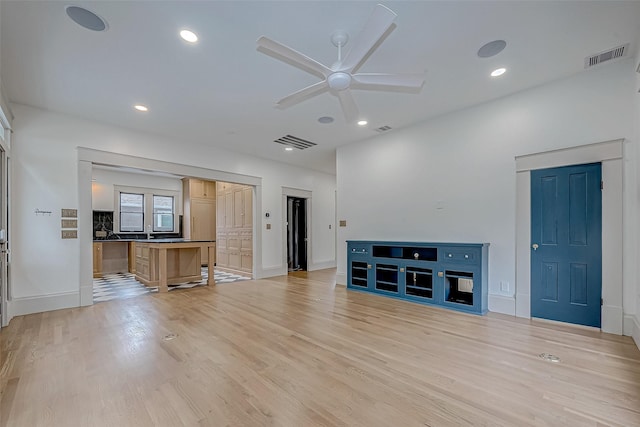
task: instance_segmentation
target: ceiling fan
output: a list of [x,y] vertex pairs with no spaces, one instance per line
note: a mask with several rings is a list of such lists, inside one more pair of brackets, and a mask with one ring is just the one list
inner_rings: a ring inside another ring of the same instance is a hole
[[410,90],[419,91],[424,83],[424,75],[414,74],[356,73],[357,69],[361,66],[389,32],[395,28],[393,22],[397,16],[393,11],[383,5],[378,4],[361,32],[352,44],[351,48],[344,58],[341,57],[341,50],[348,40],[348,34],[342,31],[337,31],[332,34],[331,40],[338,49],[338,59],[330,68],[289,47],[263,36],[257,40],[258,50],[268,55],[322,78],[323,80],[284,97],[276,103],[276,107],[285,108],[292,106],[319,94],[330,92],[338,97],[347,122],[355,121],[360,114],[350,89],[400,91]]

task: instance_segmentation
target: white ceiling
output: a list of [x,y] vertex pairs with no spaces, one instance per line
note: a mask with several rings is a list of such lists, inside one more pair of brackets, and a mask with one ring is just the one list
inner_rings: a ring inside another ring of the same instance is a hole
[[[165,136],[192,148],[215,146],[331,173],[335,173],[335,150],[338,146],[376,136],[375,128],[387,125],[395,130],[448,112],[465,108],[584,71],[584,57],[630,42],[632,54],[640,37],[640,2],[590,1],[470,1],[390,1],[382,3],[397,13],[396,28],[372,54],[359,72],[404,73],[426,73],[426,82],[420,94],[353,91],[362,116],[370,121],[366,129],[345,121],[337,98],[328,92],[285,110],[273,108],[275,102],[292,92],[317,82],[318,78],[257,51],[256,40],[261,34],[287,45],[329,66],[336,60],[337,50],[328,39],[334,30],[346,30],[352,38],[362,29],[377,2],[363,1],[72,1],[1,1],[0,6],[1,73],[4,87],[11,101]],[[83,6],[104,18],[110,27],[105,33],[83,29],[68,18],[64,8],[70,4]],[[319,144],[309,149],[286,152],[274,140],[289,133]],[[507,40],[506,50],[494,57],[482,60],[475,54],[484,43],[497,39]],[[178,30],[188,27],[201,37],[197,45],[189,45],[178,37]],[[488,76],[498,65],[509,69],[505,75],[497,79]],[[131,106],[142,102],[150,107],[149,113],[137,113]],[[333,124],[321,124],[316,120],[323,115],[335,117]]]

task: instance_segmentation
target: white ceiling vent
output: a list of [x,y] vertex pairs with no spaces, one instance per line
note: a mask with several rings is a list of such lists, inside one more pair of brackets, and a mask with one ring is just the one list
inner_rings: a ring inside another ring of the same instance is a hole
[[382,133],[388,131],[392,129],[390,126],[386,125],[375,129],[373,129],[377,132]]
[[585,69],[599,64],[607,61],[623,57],[628,53],[629,47],[629,43],[589,56],[585,58]]
[[312,147],[318,144],[290,135],[285,136],[274,140],[274,142],[298,149],[304,149]]

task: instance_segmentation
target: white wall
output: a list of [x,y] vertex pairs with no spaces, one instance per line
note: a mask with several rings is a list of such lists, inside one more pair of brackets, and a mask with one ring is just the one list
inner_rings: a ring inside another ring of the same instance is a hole
[[[362,143],[341,147],[337,154],[338,200],[338,218],[347,220],[347,228],[338,228],[338,280],[345,284],[346,258],[346,239],[383,239],[424,241],[489,242],[489,274],[490,310],[503,310],[493,304],[497,297],[512,298],[515,288],[515,201],[516,189],[515,156],[622,138],[633,144],[635,138],[633,126],[634,65],[632,60],[623,60],[593,69],[564,80],[526,91],[483,105],[447,115],[404,130],[390,133]],[[636,294],[635,273],[624,276],[624,312],[634,313],[633,300]],[[636,251],[624,253],[625,264],[636,265]],[[508,292],[500,292],[500,281],[509,282]],[[631,177],[626,173],[624,186],[631,188]],[[635,163],[636,157],[625,160]],[[631,196],[625,193],[627,203]]]
[[[173,191],[182,194],[182,180],[179,178],[175,178],[160,176],[125,172],[113,170],[94,168],[92,172],[92,176],[94,180],[92,183],[92,206],[93,210],[98,210],[115,211],[116,207],[114,186],[124,186]],[[182,215],[183,205],[182,207],[181,197],[177,200],[176,211],[178,215]]]
[[[333,223],[335,208],[335,176],[213,148],[205,140],[197,149],[187,150],[185,144],[151,135],[118,128],[16,104],[11,106],[15,115],[14,128],[12,187],[14,196],[11,207],[12,227],[11,289],[10,316],[78,305],[80,246],[78,240],[61,240],[60,235],[60,209],[79,207],[78,158],[77,146],[144,158],[149,158],[261,178],[262,198],[258,204],[271,213],[272,230],[265,230],[263,212],[258,212],[257,224],[261,229],[261,269],[267,274],[283,274],[286,270],[286,260],[282,260],[282,237],[283,213],[280,205],[283,186],[310,190],[313,195],[314,240],[312,242],[313,262],[334,261],[335,234],[327,226]],[[53,212],[51,216],[37,216],[33,213],[36,208]],[[91,229],[91,224],[84,224],[80,221],[80,227]],[[83,212],[79,212],[80,217],[88,218]]]
[[[635,295],[633,299],[635,302],[635,313],[630,313],[634,315],[629,322],[625,322],[625,326],[630,325],[625,331],[625,335],[632,335],[638,347],[640,347],[640,264],[636,255],[636,262],[631,263],[630,268],[634,269],[634,273]],[[633,169],[633,181],[636,185],[630,189],[631,196],[629,205],[631,210],[630,214],[635,218],[640,218],[640,148],[636,146],[634,151],[635,159],[635,166]],[[640,94],[636,92],[640,91],[640,74],[635,73],[634,98],[633,118],[634,124],[634,131],[635,141],[640,141]],[[640,253],[640,226],[639,221],[635,221],[634,228],[630,231],[635,237],[632,248],[634,254]],[[640,57],[640,45],[635,56],[635,61],[634,65],[637,65]]]

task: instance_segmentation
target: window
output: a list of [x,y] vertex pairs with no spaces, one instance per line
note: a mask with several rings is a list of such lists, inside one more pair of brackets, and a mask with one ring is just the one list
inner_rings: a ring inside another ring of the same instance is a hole
[[144,232],[144,194],[127,193],[121,192],[120,195],[120,201],[119,205],[120,209],[120,232]]
[[153,195],[153,232],[174,232],[174,197],[170,196],[165,196]]
[[181,196],[179,191],[168,189],[114,185],[114,203],[115,207],[114,218],[114,231],[121,233],[139,234],[143,233],[147,235],[175,233],[179,232],[179,217],[181,213]]

